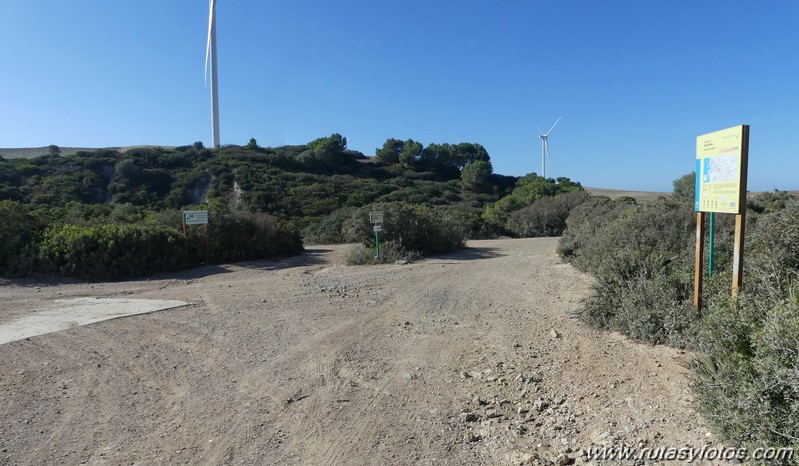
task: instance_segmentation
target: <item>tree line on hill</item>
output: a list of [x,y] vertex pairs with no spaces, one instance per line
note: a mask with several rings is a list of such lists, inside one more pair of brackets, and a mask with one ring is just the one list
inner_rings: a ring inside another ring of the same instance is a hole
[[[576,198],[563,202],[556,200],[539,208],[531,207],[537,200],[583,189],[567,178],[545,179],[533,174],[521,178],[493,173],[490,156],[482,145],[474,143],[424,145],[412,140],[388,139],[372,158],[348,148],[346,138],[336,133],[299,146],[261,147],[254,138],[243,146],[230,145],[211,151],[200,143],[168,149],[154,147],[131,149],[124,153],[107,149],[61,157],[57,146],[50,146],[50,155],[29,159],[0,159],[0,200],[7,211],[30,216],[31,229],[23,235],[29,246],[18,251],[12,268],[7,254],[0,254],[0,275],[48,273],[89,277],[72,266],[47,266],[48,253],[41,250],[58,227],[71,226],[89,229],[102,225],[144,225],[148,222],[180,232],[180,209],[210,209],[213,225],[237,212],[252,225],[263,225],[263,217],[287,239],[285,251],[268,251],[268,255],[296,251],[301,238],[308,242],[333,242],[356,241],[342,226],[357,209],[375,204],[427,216],[427,211],[405,207],[418,205],[436,211],[436,218],[456,218],[461,241],[444,241],[453,245],[462,244],[462,239],[559,234],[565,225],[565,217]],[[203,261],[198,255],[174,265],[150,266],[117,274],[125,276],[188,266]],[[72,243],[122,233],[109,229],[100,231],[68,230]],[[212,257],[216,261],[261,257],[266,250],[256,253],[232,252]],[[528,215],[515,212],[527,207],[536,210]],[[20,241],[8,228],[2,235]],[[167,235],[163,241],[186,242]],[[183,244],[183,250],[197,250],[195,246]],[[404,245],[411,252],[415,245]]]

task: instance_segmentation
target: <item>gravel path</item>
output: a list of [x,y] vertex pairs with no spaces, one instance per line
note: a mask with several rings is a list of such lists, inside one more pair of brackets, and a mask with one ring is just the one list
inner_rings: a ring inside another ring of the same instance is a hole
[[283,261],[262,261],[208,268],[137,281],[95,284],[6,282],[0,288],[0,322],[21,317],[58,299],[85,297],[168,299],[195,303],[185,307],[102,322],[0,345],[0,464],[518,464],[585,464],[585,450],[593,445],[698,447],[715,441],[692,409],[683,352],[633,343],[616,334],[597,331],[569,317],[589,291],[591,279],[557,259],[555,238],[540,239],[473,241],[464,251],[411,264],[347,267],[340,264],[346,246],[311,246],[306,254]]

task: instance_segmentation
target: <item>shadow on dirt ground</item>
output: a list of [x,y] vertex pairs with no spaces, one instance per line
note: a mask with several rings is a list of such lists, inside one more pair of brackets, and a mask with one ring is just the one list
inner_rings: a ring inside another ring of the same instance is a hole
[[278,270],[322,264],[328,262],[325,256],[332,252],[332,249],[326,249],[317,248],[313,249],[307,249],[299,255],[281,258],[267,259],[243,262],[234,264],[238,267],[249,269],[255,269],[265,271]]
[[452,252],[440,255],[430,257],[429,260],[451,260],[464,261],[471,260],[488,259],[502,257],[505,255],[501,254],[497,248],[468,246],[466,248]]

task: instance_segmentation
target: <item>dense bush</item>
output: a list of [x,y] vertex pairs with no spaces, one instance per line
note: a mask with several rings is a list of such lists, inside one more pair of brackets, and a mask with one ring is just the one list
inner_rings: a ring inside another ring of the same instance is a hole
[[[181,230],[181,211],[175,210],[151,211],[128,203],[110,206],[69,203],[64,207],[42,208],[31,211],[21,204],[9,201],[0,201],[0,213],[10,222],[0,230],[0,276],[67,276],[88,279],[133,277],[155,272],[170,271],[206,263],[205,236],[203,227],[189,227],[185,238]],[[276,219],[267,215],[228,207],[222,202],[210,209],[210,262],[224,262],[263,258],[296,253],[303,249],[298,234],[280,225]]]
[[688,201],[694,201],[695,197],[696,177],[696,172],[691,172],[673,181],[673,196],[678,199]]
[[342,226],[345,221],[350,218],[352,214],[356,209],[355,207],[345,207],[323,217],[315,223],[312,223],[303,230],[303,239],[306,243],[317,244],[333,244],[342,243],[346,241],[342,233]]
[[0,216],[3,220],[3,225],[0,229],[0,276],[11,276],[23,274],[32,267],[32,257],[35,253],[35,245],[44,228],[44,223],[32,215],[19,203],[7,200],[0,202]]
[[532,237],[555,236],[561,235],[566,227],[566,220],[572,210],[577,206],[588,200],[589,196],[585,191],[573,191],[550,197],[543,197],[536,200],[531,205],[514,212],[510,216],[507,225],[509,230],[515,235],[521,237]]
[[487,206],[484,216],[500,224],[505,224],[512,212],[532,204],[536,199],[573,191],[583,191],[582,186],[578,183],[572,182],[569,178],[561,177],[556,180],[549,178],[544,178],[532,173],[518,179],[511,193],[503,197],[498,201]]
[[[407,251],[397,240],[389,240],[391,241],[381,242],[380,249],[380,262],[391,263],[401,260],[410,261],[419,259],[421,255],[414,251]],[[362,265],[371,264],[377,262],[376,251],[376,247],[359,244],[351,247],[347,252],[345,258],[346,265]]]
[[186,252],[186,243],[177,230],[153,225],[108,224],[88,227],[73,225],[66,225],[48,228],[40,244],[37,258],[37,272],[65,276],[94,279],[138,276],[153,272],[174,270],[194,264],[192,258]]
[[437,254],[451,251],[463,247],[464,237],[462,229],[452,221],[445,218],[432,208],[426,206],[403,203],[372,204],[356,210],[343,226],[344,236],[350,241],[358,242],[371,246],[374,241],[373,225],[369,222],[369,211],[384,211],[383,231],[381,233],[381,239],[386,242],[395,240],[403,250],[410,252],[417,252],[423,255]]
[[478,209],[461,206],[441,206],[436,208],[437,213],[445,223],[458,230],[459,234],[465,239],[492,239],[501,236],[504,232],[503,227],[492,220],[482,217],[482,209]]
[[597,326],[617,330],[643,341],[691,347],[697,356],[691,363],[694,387],[699,410],[724,439],[746,447],[799,447],[799,310],[799,203],[785,193],[768,193],[749,200],[751,211],[747,221],[746,263],[744,289],[736,302],[730,300],[733,216],[717,215],[716,250],[717,267],[713,279],[705,280],[705,307],[701,313],[692,307],[695,217],[690,200],[663,199],[639,206],[600,198],[592,198],[572,211],[558,249],[563,257],[596,277],[594,292],[585,302],[582,318]]
[[[263,213],[257,213],[235,209],[220,209],[209,213],[210,218],[209,223],[210,228],[211,262],[223,262],[249,260],[297,253],[303,251],[302,242],[298,233],[281,227],[275,218]],[[196,227],[194,237],[201,234],[200,229]],[[195,245],[200,242],[195,240]]]
[[605,245],[598,240],[597,233],[612,223],[625,212],[634,208],[633,204],[621,201],[613,201],[609,198],[602,196],[591,196],[587,201],[573,209],[566,220],[566,228],[558,246],[558,251],[564,258],[583,271],[596,272],[594,267],[608,251],[602,249]]
[[693,363],[694,385],[700,410],[708,420],[724,437],[749,447],[778,446],[799,448],[799,365],[799,288],[797,280],[799,273],[799,204],[790,201],[784,210],[767,215],[760,219],[750,233],[744,288],[737,302],[733,303],[723,294],[709,300],[698,338],[699,355]]
[[[635,338],[654,343],[669,343],[680,346],[685,344],[690,330],[699,317],[690,307],[691,302],[693,257],[691,251],[694,228],[694,217],[691,203],[662,199],[649,203],[618,208],[619,203],[609,203],[600,201],[613,219],[605,224],[601,219],[584,228],[571,232],[568,241],[572,245],[569,249],[576,265],[593,273],[597,279],[592,296],[586,300],[582,313],[584,319],[601,327],[621,331]],[[586,212],[575,212],[582,216]]]

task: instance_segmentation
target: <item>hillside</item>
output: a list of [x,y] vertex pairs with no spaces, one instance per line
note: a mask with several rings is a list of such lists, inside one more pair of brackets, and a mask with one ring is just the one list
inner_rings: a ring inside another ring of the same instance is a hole
[[[48,148],[49,155],[27,159],[0,159],[0,216],[16,219],[11,228],[0,230],[0,275],[56,274],[83,278],[132,276],[193,266],[199,263],[234,261],[294,253],[301,248],[301,237],[307,243],[361,242],[369,249],[375,236],[367,219],[370,209],[387,210],[384,239],[388,258],[440,252],[460,247],[464,240],[503,236],[556,236],[563,231],[569,211],[588,197],[580,185],[566,178],[545,179],[533,173],[520,178],[494,174],[489,154],[479,143],[421,144],[412,140],[390,139],[370,157],[347,148],[347,139],[337,133],[298,146],[260,147],[254,139],[244,146],[228,146],[209,151],[201,143],[173,148],[141,147],[124,151],[104,149],[64,156],[56,145]],[[204,239],[195,229],[183,232],[180,210],[209,210],[211,246],[205,252]],[[358,260],[370,260],[377,253],[364,250]]]
[[32,207],[62,208],[69,205],[129,205],[152,210],[177,209],[200,204],[211,206],[231,202],[242,209],[267,213],[300,230],[316,224],[326,216],[342,209],[359,207],[373,203],[399,202],[457,207],[479,217],[487,206],[510,194],[522,184],[530,185],[496,215],[502,222],[514,210],[529,204],[537,198],[580,186],[567,179],[545,180],[533,174],[523,178],[493,174],[489,155],[481,145],[470,143],[422,145],[411,140],[403,141],[391,139],[372,158],[346,148],[346,138],[336,134],[303,145],[262,148],[253,139],[247,146],[231,146],[210,150],[198,143],[174,148],[144,147],[118,149],[75,150],[50,147],[47,155],[31,158],[0,158],[0,200],[17,201]]

